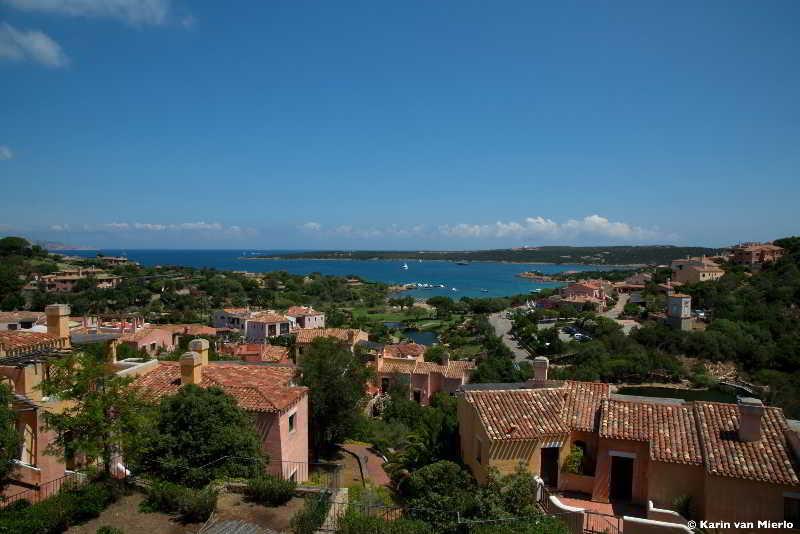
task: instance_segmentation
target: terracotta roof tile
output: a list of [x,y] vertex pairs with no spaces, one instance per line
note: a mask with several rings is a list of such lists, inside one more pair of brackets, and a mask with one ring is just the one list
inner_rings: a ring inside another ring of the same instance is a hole
[[650,458],[659,461],[699,465],[703,462],[700,445],[695,423],[695,416],[692,405],[687,403],[673,404],[611,400],[605,400],[601,411],[600,422],[600,436],[607,438],[649,442]]
[[209,326],[198,324],[159,324],[158,328],[169,331],[173,334],[195,335],[196,336],[202,335],[217,336],[217,329]]
[[296,343],[311,343],[315,339],[319,337],[330,337],[349,342],[360,337],[367,338],[366,333],[360,330],[354,329],[330,328],[315,328],[311,329],[301,329],[297,334]]
[[762,419],[762,436],[759,441],[743,442],[738,439],[739,419],[738,406],[731,404],[704,402],[696,402],[696,413],[707,471],[712,474],[780,484],[789,484],[796,485],[800,482],[792,462],[784,434],[787,424],[781,408],[765,407]]
[[34,332],[27,330],[4,330],[0,332],[0,348],[5,352],[17,352],[22,350],[33,349],[56,344],[59,340],[56,336],[50,333],[40,332]]
[[519,440],[566,435],[570,431],[564,421],[563,414],[566,394],[564,390],[558,389],[523,389],[498,391],[494,390],[470,390],[465,392],[465,399],[474,405],[479,418],[489,438],[497,440]]
[[[296,370],[291,367],[268,366],[256,364],[251,365],[232,363],[213,362],[203,367],[202,387],[219,387],[236,399],[239,406],[248,411],[263,412],[275,412],[282,411],[292,406],[307,393],[308,388],[291,385]],[[132,385],[143,390],[146,397],[156,399],[177,393],[181,385],[181,372],[179,362],[159,362],[158,366],[148,373],[137,378]]]
[[315,316],[322,315],[322,313],[313,309],[312,307],[298,306],[292,306],[287,310],[286,315],[292,317],[311,316]]
[[582,431],[597,431],[598,414],[602,401],[608,398],[610,389],[608,384],[596,382],[585,382],[569,381],[564,385],[568,393],[565,414],[568,423],[571,429]]
[[398,343],[384,346],[384,356],[388,357],[403,358],[416,358],[425,354],[426,346],[415,343]]
[[287,347],[262,344],[239,344],[232,350],[232,355],[241,357],[250,356],[258,356],[262,362],[277,362],[288,359],[289,352]]

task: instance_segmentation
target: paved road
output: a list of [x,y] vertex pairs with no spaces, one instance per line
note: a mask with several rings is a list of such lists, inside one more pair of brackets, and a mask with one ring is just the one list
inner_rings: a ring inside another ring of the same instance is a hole
[[515,361],[519,362],[528,360],[529,353],[514,340],[509,333],[513,323],[505,317],[509,310],[489,315],[488,319],[494,330],[497,335],[502,338],[503,343],[513,352]]
[[625,305],[628,301],[631,295],[624,293],[620,293],[617,302],[615,306],[605,312],[604,312],[599,315],[612,319],[617,319],[621,314]]

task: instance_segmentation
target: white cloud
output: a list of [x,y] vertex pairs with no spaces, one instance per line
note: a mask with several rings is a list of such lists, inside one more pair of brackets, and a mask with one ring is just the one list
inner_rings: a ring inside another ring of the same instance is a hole
[[9,160],[13,158],[14,154],[10,147],[9,147],[5,145],[0,145],[0,161],[5,160]]
[[32,12],[90,18],[108,18],[120,20],[135,26],[150,25],[162,25],[168,20],[170,12],[170,0],[1,0],[6,4],[17,9]]
[[596,214],[587,216],[582,219],[569,219],[564,224],[540,216],[527,218],[520,222],[512,221],[507,222],[499,221],[493,224],[469,224],[443,225],[439,227],[439,232],[446,237],[469,238],[497,238],[510,237],[519,238],[562,239],[566,240],[584,236],[600,238],[630,240],[652,239],[659,236],[656,231],[647,229],[621,222],[613,222],[602,216]]
[[19,30],[4,22],[0,26],[0,58],[15,61],[32,61],[53,68],[67,67],[69,60],[62,50],[59,44],[44,33],[37,30]]
[[323,226],[319,223],[311,221],[310,221],[303,224],[298,227],[299,229],[308,231],[317,232],[321,230]]

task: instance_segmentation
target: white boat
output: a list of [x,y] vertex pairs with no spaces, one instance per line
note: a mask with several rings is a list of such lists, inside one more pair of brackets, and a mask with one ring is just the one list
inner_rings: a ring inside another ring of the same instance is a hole
[[454,287],[452,287],[451,290],[452,291],[454,292],[458,290]]
[[404,263],[402,267],[402,269],[407,270],[408,270],[409,267],[408,267],[407,263]]

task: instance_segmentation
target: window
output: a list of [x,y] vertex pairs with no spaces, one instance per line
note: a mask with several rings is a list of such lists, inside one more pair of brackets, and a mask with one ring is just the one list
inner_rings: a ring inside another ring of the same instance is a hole
[[35,438],[33,430],[30,425],[26,424],[23,429],[22,436],[23,437],[20,449],[20,455],[19,460],[23,463],[30,465],[35,465],[34,446]]
[[784,520],[797,524],[800,520],[800,494],[784,494]]
[[296,413],[291,413],[288,418],[288,422],[289,432],[294,432],[296,427]]

